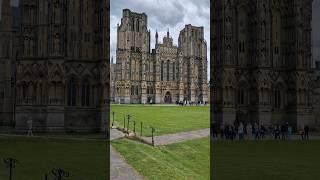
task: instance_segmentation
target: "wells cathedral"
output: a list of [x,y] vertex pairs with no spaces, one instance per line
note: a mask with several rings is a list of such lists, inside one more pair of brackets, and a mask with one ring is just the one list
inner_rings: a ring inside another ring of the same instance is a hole
[[207,44],[204,38],[204,28],[187,25],[180,32],[177,46],[173,44],[173,40],[168,31],[161,44],[158,33],[155,34],[155,48],[151,50],[150,44],[151,34],[148,28],[147,14],[134,12],[124,8],[120,26],[118,23],[117,34],[117,42],[116,63],[113,68],[114,75],[112,85],[114,89],[112,95],[116,103],[172,103],[180,101],[199,102],[208,102],[207,62]]
[[109,114],[109,48],[109,0],[39,0],[20,0],[19,7],[11,7],[10,0],[2,0],[1,8],[0,43],[0,126],[12,127],[19,131],[26,131],[27,121],[32,119],[33,130],[42,132],[57,131],[69,132],[76,131],[97,131],[104,130]]
[[287,122],[297,129],[302,129],[306,124],[313,129],[317,123],[314,116],[313,101],[312,60],[311,42],[312,0],[272,0],[268,1],[262,0],[217,0],[212,3],[213,8],[211,16],[212,26],[212,58],[211,74],[213,85],[213,93],[212,104],[214,111],[213,121],[219,125],[243,122],[257,122],[266,126],[283,124]]

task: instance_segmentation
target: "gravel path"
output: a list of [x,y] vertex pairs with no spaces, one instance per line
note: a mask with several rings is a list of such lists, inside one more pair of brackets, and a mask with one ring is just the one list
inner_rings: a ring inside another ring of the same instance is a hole
[[[210,135],[210,129],[208,128],[206,129],[197,130],[195,131],[183,132],[172,134],[168,134],[154,137],[154,145],[157,146],[164,145],[181,142],[191,140],[200,138],[207,137]],[[144,137],[143,139],[148,142],[151,143],[152,143],[152,138],[150,137]]]
[[[143,179],[136,171],[133,167],[129,165],[121,155],[119,152],[117,152],[110,144],[110,150],[111,166],[110,171],[111,171],[110,175],[110,179],[113,180],[141,180]],[[110,140],[113,140],[121,138],[125,136],[123,133],[115,129],[111,129],[110,134]]]

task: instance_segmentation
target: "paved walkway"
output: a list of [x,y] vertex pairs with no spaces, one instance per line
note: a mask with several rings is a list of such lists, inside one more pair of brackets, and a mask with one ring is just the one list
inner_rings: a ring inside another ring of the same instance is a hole
[[[113,180],[141,180],[143,179],[136,171],[133,167],[129,165],[121,155],[122,154],[118,153],[110,144],[110,150],[111,166],[110,171],[111,171],[110,175],[110,179]],[[110,132],[110,140],[113,140],[124,137],[125,136],[124,133],[123,133],[116,129],[111,129]]]
[[[196,139],[206,137],[210,135],[210,129],[208,128],[206,129],[197,130],[195,131],[183,132],[172,134],[168,134],[154,137],[154,145],[157,146],[164,145],[181,142]],[[150,137],[144,137],[143,139],[148,142],[151,143],[152,143],[152,138]]]
[[124,133],[116,129],[111,129],[110,132],[110,139],[111,141],[117,139],[124,137],[126,135]]

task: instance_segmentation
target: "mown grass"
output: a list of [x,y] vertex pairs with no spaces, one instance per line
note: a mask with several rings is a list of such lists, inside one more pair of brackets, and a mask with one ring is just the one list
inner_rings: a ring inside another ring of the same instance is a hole
[[232,142],[220,141],[213,143],[211,151],[212,165],[212,179],[241,180],[255,179],[264,180],[291,180],[314,179],[320,179],[319,162],[320,164],[320,141],[250,141],[240,142],[236,141]]
[[[70,177],[67,179],[73,179],[82,180],[88,179],[99,180],[106,179],[109,174],[108,171],[108,165],[109,155],[106,150],[106,142],[102,140],[73,140],[53,139],[49,139],[29,137],[14,137],[0,136],[0,179],[8,179],[9,175],[9,171],[3,162],[3,158],[11,157],[17,159],[19,162],[13,170],[13,179],[18,180],[41,180],[45,179],[45,173],[50,174],[51,170],[55,168],[61,168],[70,172]],[[49,180],[54,178],[49,176]]]
[[133,121],[137,122],[136,123],[136,131],[140,136],[141,126],[141,121],[143,125],[142,132],[142,136],[151,136],[151,127],[155,128],[155,135],[160,135],[180,132],[185,131],[189,131],[207,128],[209,128],[210,106],[188,106],[184,107],[178,106],[170,106],[130,105],[111,105],[110,116],[112,124],[113,117],[112,112],[115,112],[115,123],[117,126],[124,127],[124,118],[127,127],[127,115],[130,114],[130,120],[129,126],[130,130],[133,130]]
[[141,175],[146,179],[151,180],[168,179],[166,180],[177,179],[184,179],[205,180],[209,179],[209,169],[210,171],[209,164],[210,154],[209,150],[210,148],[209,138],[203,138],[201,139],[193,140],[181,143],[173,144],[165,146],[155,147],[148,145],[143,144],[130,140],[126,139],[122,139],[118,140],[112,142],[113,147],[122,154],[128,163],[132,165],[138,172]]

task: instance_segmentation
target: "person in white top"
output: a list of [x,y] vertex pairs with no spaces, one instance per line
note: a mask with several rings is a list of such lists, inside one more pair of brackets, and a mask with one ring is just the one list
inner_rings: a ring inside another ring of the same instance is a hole
[[28,131],[27,135],[29,136],[33,136],[32,129],[32,125],[33,127],[32,123],[32,119],[30,117],[27,121],[27,125]]
[[248,123],[246,126],[246,127],[248,138],[251,138],[253,134],[252,130],[252,126],[251,123]]
[[243,139],[244,131],[244,127],[242,122],[240,122],[240,124],[238,128],[238,132],[239,140],[242,140]]

